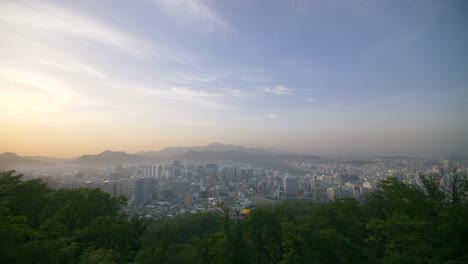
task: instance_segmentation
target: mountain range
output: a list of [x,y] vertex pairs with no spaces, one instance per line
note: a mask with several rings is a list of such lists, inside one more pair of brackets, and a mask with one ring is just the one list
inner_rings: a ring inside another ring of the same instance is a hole
[[134,154],[130,154],[125,152],[119,151],[114,151],[108,150],[99,154],[93,155],[83,155],[77,159],[73,161],[73,163],[85,165],[108,165],[119,164],[140,163],[145,163],[153,161],[151,158]]
[[36,167],[41,166],[39,167],[46,166],[52,166],[53,164],[54,163],[47,162],[42,160],[25,157],[20,156],[15,153],[5,152],[7,153],[0,154],[0,169],[15,169],[15,168],[32,166]]
[[0,155],[0,164],[12,166],[19,164],[38,165],[49,165],[63,163],[70,164],[95,166],[104,165],[127,164],[141,164],[160,161],[175,160],[177,159],[186,161],[197,162],[216,162],[223,161],[248,162],[262,160],[282,160],[296,158],[317,158],[317,156],[303,155],[295,155],[280,153],[262,149],[242,147],[243,146],[214,143],[206,146],[182,147],[171,147],[163,149],[159,151],[143,151],[132,154],[120,151],[114,151],[108,150],[98,154],[92,155],[83,155],[76,159],[72,160],[48,158],[49,157],[22,157],[12,153],[5,153]]
[[[135,154],[156,159],[171,159],[178,158],[182,159],[188,155],[193,157],[193,153],[205,153],[207,152],[215,154],[216,153],[218,154],[226,152],[232,152],[232,151],[240,153],[249,154],[255,153],[260,154],[270,154],[274,153],[263,149],[249,148],[237,145],[227,144],[213,143],[205,146],[179,147],[170,147],[157,151],[138,152]],[[187,154],[191,152],[192,154]]]

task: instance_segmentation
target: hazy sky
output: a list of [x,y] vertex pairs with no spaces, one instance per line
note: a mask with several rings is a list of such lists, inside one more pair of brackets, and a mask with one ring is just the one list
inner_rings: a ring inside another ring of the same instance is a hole
[[129,151],[154,150],[169,146],[198,145],[214,142],[315,153],[419,153],[468,152],[468,1],[310,1],[239,1],[235,0],[215,1],[190,0],[86,1],[1,1],[0,5],[0,152],[9,151],[27,155],[69,156],[85,153],[95,153],[108,149]]

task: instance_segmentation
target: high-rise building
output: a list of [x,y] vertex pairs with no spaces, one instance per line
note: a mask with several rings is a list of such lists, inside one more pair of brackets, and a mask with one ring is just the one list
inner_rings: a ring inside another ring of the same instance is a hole
[[338,188],[334,188],[331,187],[327,188],[327,196],[329,201],[335,201],[335,199],[339,198],[339,190]]
[[157,171],[158,179],[162,177],[163,167],[162,165],[159,165],[157,169]]
[[299,188],[298,183],[298,177],[286,176],[283,178],[283,186],[285,195],[289,196],[294,195],[295,195]]
[[182,167],[180,162],[179,160],[175,160],[173,164],[174,172],[174,176],[177,177],[181,176],[181,171]]
[[154,178],[140,178],[135,181],[134,188],[134,205],[137,206],[142,206],[149,202],[152,198],[154,190],[154,182],[155,182]]
[[157,167],[158,169],[157,165],[150,165],[148,169],[149,173],[148,174],[149,177],[153,178],[157,178],[158,176],[158,171]]
[[311,175],[310,184],[310,189],[312,190],[316,189],[316,177],[314,174],[312,177]]
[[105,192],[109,193],[112,197],[115,197],[117,194],[117,181],[104,181],[102,184],[100,189]]
[[145,203],[145,182],[143,178],[142,178],[135,181],[134,190],[134,205],[137,206],[143,206]]

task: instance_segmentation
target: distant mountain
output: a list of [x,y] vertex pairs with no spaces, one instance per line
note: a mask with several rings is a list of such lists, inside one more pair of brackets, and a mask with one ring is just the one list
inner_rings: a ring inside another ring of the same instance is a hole
[[172,157],[175,159],[185,160],[193,162],[208,162],[231,161],[241,162],[253,164],[256,164],[261,161],[278,162],[283,162],[289,160],[312,160],[320,159],[320,156],[308,155],[278,154],[278,153],[266,151],[266,150],[255,150],[235,150],[213,151],[201,151],[189,150],[184,154],[180,156]]
[[[198,155],[209,155],[206,153],[211,153],[210,155],[214,156],[222,152],[237,152],[236,155],[241,153],[245,154],[249,153],[266,154],[272,154],[273,152],[261,149],[249,148],[241,146],[228,144],[213,143],[206,146],[179,147],[171,147],[163,149],[159,151],[138,152],[135,154],[156,159],[166,159],[185,158],[193,156],[196,153],[201,153]],[[193,154],[187,154],[191,152]],[[204,152],[206,154],[200,154]],[[232,156],[235,153],[231,153]]]
[[269,152],[257,151],[235,150],[206,151],[189,150],[182,155],[174,158],[185,160],[189,160],[193,162],[207,162],[230,161],[247,162],[251,161],[255,159],[268,159],[277,154],[274,154]]
[[71,158],[56,158],[52,157],[36,156],[24,156],[24,158],[32,159],[34,160],[41,161],[49,163],[59,164],[60,163],[64,163],[69,162],[74,160]]
[[216,143],[205,146],[185,147],[174,147],[166,148],[160,151],[144,152],[138,152],[137,154],[160,160],[176,159],[191,162],[215,162],[228,161],[262,165],[266,162],[269,164],[278,163],[283,163],[289,160],[302,160],[306,161],[311,159],[315,160],[320,158],[319,156],[309,155],[290,154],[284,152],[245,147],[236,145],[231,145]]
[[96,155],[84,155],[72,162],[75,163],[85,165],[107,165],[122,164],[139,163],[143,163],[152,161],[151,158],[134,154],[130,154],[125,152],[115,151],[108,150]]
[[6,153],[0,154],[0,168],[5,169],[17,169],[21,167],[30,166],[50,166],[54,164],[52,163],[43,161],[20,156],[15,153],[11,153],[7,152]]

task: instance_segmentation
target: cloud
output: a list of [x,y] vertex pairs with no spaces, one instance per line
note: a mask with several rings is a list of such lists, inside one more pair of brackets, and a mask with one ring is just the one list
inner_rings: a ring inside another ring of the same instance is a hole
[[133,93],[137,91],[148,95],[170,100],[185,102],[197,105],[205,108],[214,109],[220,109],[229,108],[231,100],[229,100],[235,97],[228,92],[221,89],[214,90],[198,89],[190,87],[168,87],[163,84],[157,85],[141,85],[127,84],[123,86],[118,84],[114,84],[115,86],[119,86]]
[[218,76],[212,75],[196,74],[180,73],[173,76],[175,77],[174,80],[179,82],[186,83],[191,83],[195,82],[202,83],[212,83],[217,81],[218,80]]
[[72,100],[81,98],[81,96],[73,91],[67,84],[61,81],[41,74],[9,68],[3,67],[0,66],[0,79],[10,84],[17,85],[25,86],[29,89],[32,94],[40,94],[44,95],[51,100],[55,100],[63,102],[67,102]]
[[227,22],[216,13],[214,9],[210,6],[208,2],[201,0],[154,0],[153,3],[155,4],[167,14],[171,16],[181,25],[186,27],[189,26],[191,27],[195,25],[199,26],[201,25],[205,30],[212,31],[220,30],[223,31],[231,31],[231,28]]
[[319,100],[316,98],[307,98],[306,101],[313,103],[317,102]]
[[[13,122],[21,120],[29,123],[34,122],[50,122],[71,122],[77,118],[84,119],[95,118],[105,112],[86,114],[84,111],[90,107],[99,107],[101,111],[103,108],[114,107],[109,104],[100,102],[81,93],[77,90],[69,83],[59,79],[40,73],[26,71],[18,69],[2,67],[0,66],[0,98],[0,116]],[[73,108],[73,111],[68,111]]]
[[211,92],[194,90],[194,89],[187,87],[172,87],[170,91],[177,96],[181,96],[183,98],[189,97],[190,98],[215,98],[221,96],[220,94]]
[[28,1],[30,2],[11,2],[3,3],[0,9],[0,19],[12,25],[17,32],[20,31],[27,34],[43,34],[44,37],[69,36],[99,43],[122,51],[128,54],[139,57],[143,57],[150,53],[149,46],[144,42],[128,35],[118,30],[114,27],[108,26],[96,20],[66,9],[48,3],[42,2]]
[[272,113],[268,113],[270,114],[266,114],[267,117],[271,119],[276,119],[277,117],[277,115]]
[[82,63],[78,63],[68,62],[66,63],[48,60],[41,59],[39,62],[44,65],[52,67],[69,73],[79,74],[83,74],[94,77],[98,78],[103,79],[107,77],[106,74],[105,74],[91,66]]
[[16,111],[28,111],[32,113],[33,108],[37,115],[39,110],[50,113],[53,112],[63,115],[66,109],[76,109],[80,108],[80,110],[91,107],[103,109],[104,108],[112,108],[114,111],[116,107],[122,107],[114,103],[110,103],[106,100],[100,100],[85,93],[81,89],[71,82],[39,72],[34,72],[16,68],[0,66],[0,84],[2,88],[0,95],[0,107],[8,106]]
[[170,123],[181,126],[202,127],[211,127],[216,125],[216,122],[212,121],[193,121],[181,120],[177,120]]
[[[209,89],[203,89],[190,86],[173,86],[170,82],[165,84],[157,84],[153,85],[149,84],[142,85],[134,84],[126,84],[125,89],[134,91],[139,90],[149,95],[170,100],[185,102],[201,106],[201,107],[213,109],[221,109],[230,108],[237,100],[237,102],[241,99],[252,99],[266,94],[279,95],[284,95],[291,94],[293,90],[282,86],[278,86],[271,88],[263,88],[256,91],[258,92],[247,92],[240,89],[227,88]],[[277,117],[270,113],[267,117],[274,118]],[[113,84],[118,86],[120,84]]]
[[238,89],[225,88],[221,88],[220,91],[223,92],[224,95],[229,97],[240,98],[245,96],[245,93],[242,91]]
[[292,94],[294,90],[284,86],[278,85],[279,86],[269,87],[263,87],[258,89],[259,92],[267,94],[276,95],[287,95]]

